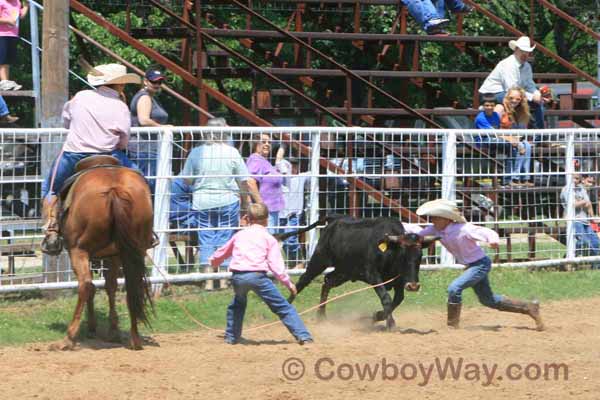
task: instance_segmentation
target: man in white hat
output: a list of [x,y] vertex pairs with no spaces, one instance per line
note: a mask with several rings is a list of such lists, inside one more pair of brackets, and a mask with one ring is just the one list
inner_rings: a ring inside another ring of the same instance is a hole
[[56,204],[56,196],[66,179],[73,175],[75,166],[77,162],[87,157],[101,154],[115,156],[124,166],[133,167],[133,165],[124,154],[129,138],[131,123],[129,108],[125,102],[123,91],[126,84],[140,84],[140,77],[135,74],[128,73],[123,65],[117,64],[106,64],[95,67],[88,72],[87,79],[90,85],[94,86],[96,90],[82,90],[64,105],[62,116],[65,128],[70,130],[59,156],[55,159],[49,172],[42,184],[42,195],[45,213],[48,217],[47,226],[55,228]]
[[421,236],[434,236],[439,237],[442,244],[456,259],[458,263],[465,265],[466,270],[448,286],[448,301],[447,308],[448,312],[447,323],[449,327],[458,328],[459,326],[463,290],[472,286],[481,304],[502,311],[525,314],[534,319],[538,330],[544,329],[539,310],[539,303],[515,300],[493,293],[488,276],[491,269],[491,260],[477,242],[485,242],[495,249],[499,247],[499,236],[495,231],[468,223],[458,210],[455,202],[442,199],[425,203],[416,210],[418,215],[429,216],[433,225],[420,230],[413,224],[406,227],[410,232],[419,234]]
[[539,129],[544,129],[544,120],[543,105],[551,100],[543,97],[537,87],[533,79],[533,74],[531,66],[527,60],[534,50],[536,46],[531,44],[529,37],[523,36],[515,40],[509,41],[509,48],[513,50],[513,54],[499,62],[483,83],[479,90],[479,94],[495,94],[497,106],[495,110],[501,118],[504,111],[502,104],[507,91],[511,88],[517,86],[523,88],[535,119],[535,127]]

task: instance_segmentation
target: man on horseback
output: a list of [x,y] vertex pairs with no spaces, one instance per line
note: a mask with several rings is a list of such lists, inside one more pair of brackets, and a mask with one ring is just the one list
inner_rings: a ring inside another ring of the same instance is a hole
[[98,155],[109,155],[118,159],[123,166],[130,167],[134,166],[125,155],[123,150],[127,148],[131,124],[130,110],[124,100],[123,90],[126,84],[140,84],[140,78],[135,74],[127,72],[125,67],[119,64],[104,64],[94,68],[87,74],[87,80],[97,90],[83,90],[79,92],[69,101],[64,106],[62,115],[65,127],[69,132],[60,154],[54,161],[51,168],[42,185],[42,197],[44,201],[44,212],[47,219],[46,228],[46,236],[43,243],[48,244],[48,238],[52,235],[56,238],[58,231],[58,206],[57,197],[66,179],[73,175],[76,163],[88,157]]

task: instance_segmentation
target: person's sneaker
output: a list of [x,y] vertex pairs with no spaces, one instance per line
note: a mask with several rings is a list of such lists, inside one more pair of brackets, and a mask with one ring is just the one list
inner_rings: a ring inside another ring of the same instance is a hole
[[234,345],[239,343],[239,340],[237,340],[230,338],[225,338],[224,341],[227,344]]
[[6,123],[8,124],[12,124],[18,121],[19,119],[19,117],[15,116],[10,116],[12,115],[8,114],[7,115],[0,117],[0,122]]
[[450,21],[447,19],[433,19],[429,21],[429,25],[426,29],[426,33],[429,35],[439,35],[448,34],[445,29]]
[[0,90],[8,91],[9,90],[18,90],[22,88],[22,85],[17,84],[15,81],[9,80],[2,80],[4,81],[0,81]]
[[314,340],[311,338],[307,338],[309,339],[302,339],[298,341],[299,345],[301,345],[301,346],[314,343]]

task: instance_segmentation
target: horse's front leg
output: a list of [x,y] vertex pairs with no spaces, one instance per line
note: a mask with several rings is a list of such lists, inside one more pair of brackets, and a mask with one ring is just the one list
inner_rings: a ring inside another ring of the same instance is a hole
[[90,295],[94,289],[92,281],[91,271],[89,267],[89,256],[87,252],[73,247],[69,252],[72,268],[76,275],[78,280],[78,298],[73,318],[67,330],[67,335],[63,342],[58,348],[62,350],[70,350],[74,348],[75,344],[75,340],[79,331],[81,320],[82,311],[84,306],[88,300]]

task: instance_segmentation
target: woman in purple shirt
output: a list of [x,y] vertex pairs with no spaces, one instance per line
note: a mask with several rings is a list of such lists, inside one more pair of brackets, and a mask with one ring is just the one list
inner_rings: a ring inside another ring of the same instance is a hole
[[283,193],[283,187],[284,177],[268,160],[271,150],[271,134],[260,134],[260,140],[253,143],[253,152],[246,162],[249,174],[253,176],[247,181],[251,191],[259,192],[262,202],[268,207],[269,211],[268,227],[271,233],[276,233],[280,230],[273,227],[279,226],[279,212],[285,208],[285,203]]
[[497,310],[525,314],[535,319],[537,330],[543,330],[544,326],[540,314],[538,301],[528,302],[513,300],[501,295],[494,294],[491,288],[488,275],[491,269],[491,261],[477,242],[487,242],[492,248],[497,249],[499,244],[499,237],[497,233],[490,229],[473,225],[467,222],[459,212],[455,203],[449,200],[439,199],[422,204],[417,211],[417,215],[427,215],[431,217],[432,226],[427,227],[417,232],[421,236],[438,236],[446,249],[456,258],[457,262],[466,266],[466,270],[448,286],[448,326],[455,328],[459,327],[462,296],[462,291],[469,287],[473,288],[480,302],[486,306]]

